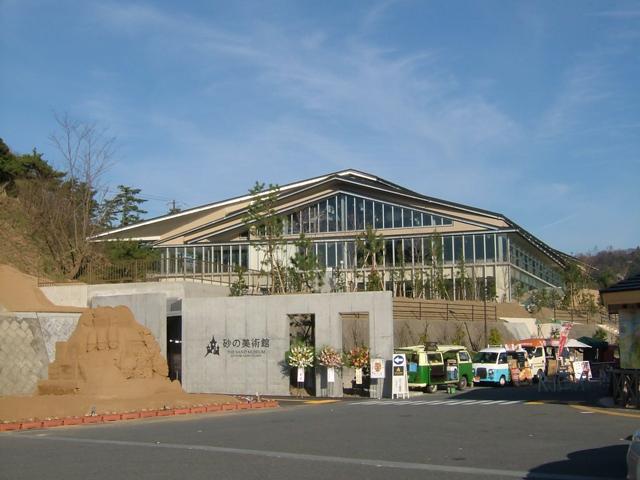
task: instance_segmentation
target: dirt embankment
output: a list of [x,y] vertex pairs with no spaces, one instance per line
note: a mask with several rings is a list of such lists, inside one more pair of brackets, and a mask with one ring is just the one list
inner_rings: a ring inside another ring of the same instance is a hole
[[15,312],[81,312],[85,310],[81,308],[54,305],[44,294],[38,287],[37,277],[25,274],[15,268],[8,265],[0,264],[0,311],[5,310]]

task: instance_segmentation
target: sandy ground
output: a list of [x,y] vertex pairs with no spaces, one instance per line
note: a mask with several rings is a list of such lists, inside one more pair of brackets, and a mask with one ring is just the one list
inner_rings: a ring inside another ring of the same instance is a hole
[[0,311],[4,308],[5,310],[15,312],[83,312],[85,309],[75,307],[59,306],[54,305],[42,292],[38,287],[37,278],[23,273],[11,266],[0,264]]
[[211,394],[189,394],[181,393],[162,393],[149,396],[126,398],[99,397],[88,395],[57,395],[23,396],[0,397],[0,422],[36,419],[41,420],[47,419],[89,415],[94,409],[96,414],[113,413],[205,405],[210,404],[232,403],[239,402],[237,398],[231,396]]

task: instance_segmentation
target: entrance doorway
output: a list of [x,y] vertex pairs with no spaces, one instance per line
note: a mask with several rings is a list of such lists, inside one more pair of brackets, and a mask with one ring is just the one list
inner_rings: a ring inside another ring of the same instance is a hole
[[172,380],[177,380],[181,382],[182,378],[181,367],[182,326],[182,316],[169,316],[167,319],[167,358],[169,374],[169,378]]
[[[303,343],[309,346],[315,350],[315,314],[288,314],[289,326],[289,333],[290,347],[296,344]],[[289,368],[290,378],[290,394],[298,396],[302,395],[315,396],[316,391],[315,384],[315,367],[310,367],[305,369],[305,376],[302,388],[300,388],[297,379],[297,368],[293,367]]]
[[[365,347],[369,348],[369,316],[368,312],[351,312],[340,314],[342,326],[342,340],[343,350],[345,354],[355,347]],[[349,396],[360,396],[369,397],[370,393],[370,375],[368,366],[362,370],[362,380],[359,384],[360,378],[356,376],[356,369],[346,366],[343,369],[343,394]]]

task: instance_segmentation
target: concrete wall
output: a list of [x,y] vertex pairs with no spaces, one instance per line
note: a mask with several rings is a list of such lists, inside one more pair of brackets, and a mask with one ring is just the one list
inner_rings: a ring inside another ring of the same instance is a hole
[[98,296],[103,297],[113,295],[158,294],[163,294],[167,297],[180,298],[203,297],[220,297],[229,295],[229,288],[224,286],[181,281],[177,282],[149,282],[93,285],[79,284],[40,287],[43,292],[54,304],[59,305],[83,307],[90,306],[92,298]]
[[[223,393],[289,395],[289,373],[284,361],[286,352],[289,348],[289,314],[315,314],[315,343],[317,348],[328,345],[342,351],[342,324],[340,313],[353,312],[367,312],[369,316],[370,348],[372,355],[390,359],[393,352],[393,334],[392,297],[390,292],[368,292],[347,294],[324,294],[248,297],[206,298],[185,298],[182,307],[182,359],[183,389],[193,393],[217,392]],[[320,395],[320,372],[316,380],[316,394]],[[214,353],[207,354],[207,346],[214,346]],[[336,395],[343,394],[339,388],[334,390]],[[249,341],[249,346],[243,346],[243,340]],[[336,378],[337,385],[342,381]]]
[[34,393],[39,380],[47,378],[48,366],[55,358],[55,343],[67,340],[75,329],[80,313],[45,313],[21,312],[0,314],[0,395],[24,395]]
[[166,359],[167,331],[167,299],[166,295],[159,293],[148,293],[144,294],[95,296],[91,300],[91,307],[106,306],[116,306],[123,305],[129,308],[138,322],[150,330],[159,344],[161,349],[162,354]]

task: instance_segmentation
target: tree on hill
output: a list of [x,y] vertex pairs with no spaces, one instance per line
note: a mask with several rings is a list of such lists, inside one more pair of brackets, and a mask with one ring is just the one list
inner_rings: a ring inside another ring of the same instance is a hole
[[13,195],[14,197],[17,193],[17,182],[20,180],[39,180],[44,179],[55,180],[63,177],[64,173],[56,170],[43,159],[42,155],[34,148],[31,154],[17,154],[11,151],[1,137],[0,139],[0,193]]
[[146,201],[138,196],[142,189],[129,187],[124,185],[118,185],[118,192],[112,199],[105,201],[105,214],[107,222],[110,227],[121,227],[133,224],[141,220],[141,216],[148,212],[139,206]]
[[605,288],[619,281],[640,273],[640,246],[635,248],[615,250],[611,248],[604,250],[586,254],[578,255],[578,259],[594,268],[590,275],[599,288]]
[[108,136],[94,124],[79,122],[64,116],[56,116],[59,130],[49,138],[59,153],[64,174],[30,177],[17,182],[19,199],[23,204],[34,235],[44,243],[55,274],[67,278],[77,278],[88,263],[96,254],[96,245],[89,240],[105,227],[104,217],[109,212],[104,201],[106,189],[101,185],[101,178],[108,166],[114,153],[114,139]]

